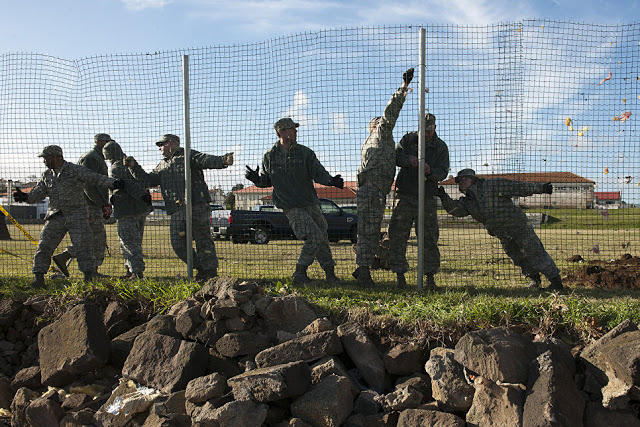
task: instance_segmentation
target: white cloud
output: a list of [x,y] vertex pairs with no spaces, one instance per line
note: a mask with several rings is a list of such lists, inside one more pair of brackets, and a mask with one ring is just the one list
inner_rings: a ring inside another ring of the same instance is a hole
[[173,0],[122,0],[122,1],[126,8],[132,10],[137,11],[147,9],[160,9],[169,4],[173,3]]
[[294,94],[292,106],[288,108],[285,112],[282,117],[291,117],[294,121],[298,122],[302,126],[311,126],[317,123],[318,119],[307,115],[308,108],[310,103],[307,94],[303,91],[299,91]]
[[329,113],[329,117],[332,125],[332,129],[333,133],[337,135],[346,134],[348,130],[348,123],[345,114],[338,112]]

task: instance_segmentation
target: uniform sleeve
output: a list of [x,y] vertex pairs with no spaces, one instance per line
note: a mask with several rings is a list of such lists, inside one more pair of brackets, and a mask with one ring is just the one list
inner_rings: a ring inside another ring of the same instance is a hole
[[396,166],[401,167],[410,167],[410,158],[413,157],[405,153],[405,148],[413,134],[409,133],[404,135],[400,142],[397,144],[396,151]]
[[92,171],[85,167],[81,166],[78,169],[78,177],[83,183],[88,184],[92,184],[99,187],[112,187],[115,179],[109,177]]
[[503,179],[495,180],[492,184],[492,191],[500,196],[511,198],[514,197],[525,197],[533,195],[533,194],[542,193],[542,184],[538,183],[528,183]]
[[431,169],[431,173],[427,175],[427,179],[436,183],[442,181],[447,178],[450,168],[450,164],[448,148],[445,143],[442,143],[442,146],[440,150],[438,150],[438,157],[435,165],[430,165]]
[[316,154],[311,150],[309,149],[307,156],[308,163],[308,168],[311,178],[317,183],[324,185],[328,185],[332,177],[326,170],[317,158]]
[[386,106],[381,119],[381,123],[378,127],[381,133],[381,137],[386,140],[392,138],[392,133],[401,110],[405,101],[407,92],[406,89],[401,86],[392,96]]
[[146,193],[147,195],[147,190],[142,186],[138,180],[134,179],[125,167],[122,165],[113,164],[111,168],[111,177],[124,180],[125,184],[125,191],[133,197],[137,199],[141,199]]
[[205,154],[191,149],[191,164],[201,169],[221,169],[226,167],[223,163],[223,156],[218,156]]
[[129,171],[134,178],[142,182],[144,186],[149,187],[154,187],[160,185],[160,179],[159,175],[155,169],[152,173],[147,173],[136,161],[133,166],[129,167]]
[[462,217],[466,216],[470,214],[465,206],[464,200],[464,196],[458,200],[454,200],[447,194],[442,196],[441,195],[441,200],[443,208],[451,215],[455,217]]
[[[108,191],[106,191],[102,188],[96,188],[99,186],[89,184],[91,185],[85,185],[84,190],[86,196],[96,205],[101,206],[109,203],[108,195]],[[80,165],[84,167],[93,172],[97,173],[104,165],[98,160],[93,156],[89,155],[81,158],[78,163]]]
[[[30,204],[37,203],[43,200],[47,195],[47,188],[44,182],[44,177],[41,177],[37,183],[27,195],[27,199],[26,203]],[[12,197],[9,194],[8,197]]]

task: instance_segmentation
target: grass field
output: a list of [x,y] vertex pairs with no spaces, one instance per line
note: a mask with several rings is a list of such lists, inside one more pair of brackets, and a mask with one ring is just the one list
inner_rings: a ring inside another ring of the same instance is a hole
[[[332,244],[337,275],[345,280],[341,286],[333,287],[322,282],[324,275],[316,262],[310,269],[310,276],[315,280],[312,286],[292,286],[289,280],[302,244],[294,240],[271,241],[268,245],[233,244],[229,241],[216,240],[216,245],[220,261],[219,274],[260,281],[269,293],[298,293],[320,310],[338,318],[353,317],[390,319],[417,333],[454,334],[473,328],[501,325],[520,326],[534,333],[563,335],[572,340],[584,340],[600,335],[627,317],[640,323],[640,291],[622,290],[609,291],[579,287],[573,288],[565,295],[549,295],[526,289],[525,280],[504,254],[497,239],[489,236],[482,228],[441,228],[440,247],[442,258],[441,272],[435,277],[444,290],[434,294],[421,293],[415,286],[417,246],[415,237],[409,241],[410,285],[406,290],[396,290],[394,275],[386,271],[376,271],[373,275],[379,287],[374,290],[359,290],[350,275],[355,266],[351,243],[345,242]],[[186,266],[172,254],[167,225],[149,225],[145,233],[144,250],[148,281],[130,283],[115,280],[107,287],[124,298],[142,298],[151,302],[158,311],[191,294],[198,286],[184,280]],[[625,253],[640,254],[639,230],[635,228],[599,229],[586,227],[578,229],[546,228],[536,230],[564,275],[569,273],[578,266],[565,260],[577,253],[587,260],[615,260]],[[0,242],[0,248],[16,255],[0,254],[0,293],[15,296],[34,293],[25,286],[31,279],[31,260],[36,246],[14,228],[10,227],[14,240]],[[71,280],[48,281],[49,291],[66,298],[95,289],[93,285],[83,284],[75,262],[70,265]],[[124,272],[114,224],[106,226],[110,253],[101,269],[102,273],[117,276]],[[26,225],[27,231],[37,239],[41,225]],[[591,250],[596,244],[600,250],[597,254]],[[65,239],[58,250],[69,243]]]

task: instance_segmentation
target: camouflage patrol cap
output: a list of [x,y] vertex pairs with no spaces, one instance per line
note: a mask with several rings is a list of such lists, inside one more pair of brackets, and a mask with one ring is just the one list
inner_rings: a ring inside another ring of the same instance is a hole
[[56,155],[62,157],[63,157],[63,152],[61,147],[56,145],[50,145],[45,147],[44,147],[42,151],[38,156],[39,157],[45,157],[49,155]]
[[435,127],[435,123],[436,119],[435,115],[434,115],[430,113],[426,113],[425,118],[425,127],[428,129]]
[[279,130],[287,129],[297,127],[299,127],[299,123],[295,123],[291,118],[287,117],[288,118],[282,118],[279,120],[274,124],[274,128],[276,131]]
[[108,141],[106,142],[113,141],[113,139],[108,134],[104,133],[99,133],[94,136],[94,141]]
[[473,169],[467,168],[465,169],[460,170],[455,178],[455,183],[459,183],[461,179],[468,177],[470,177],[474,179],[474,180],[478,179],[478,177]]
[[177,144],[178,145],[180,145],[180,139],[177,135],[169,134],[165,134],[160,140],[155,143],[158,147],[159,147],[163,145],[167,142],[173,142]]

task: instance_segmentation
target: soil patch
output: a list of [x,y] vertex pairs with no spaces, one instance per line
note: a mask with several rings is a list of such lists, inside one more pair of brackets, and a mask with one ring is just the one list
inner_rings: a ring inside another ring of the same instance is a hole
[[606,289],[640,289],[640,257],[635,257],[629,254],[623,254],[620,259],[609,261],[593,260],[586,263],[564,279],[564,283],[570,286],[587,286]]

